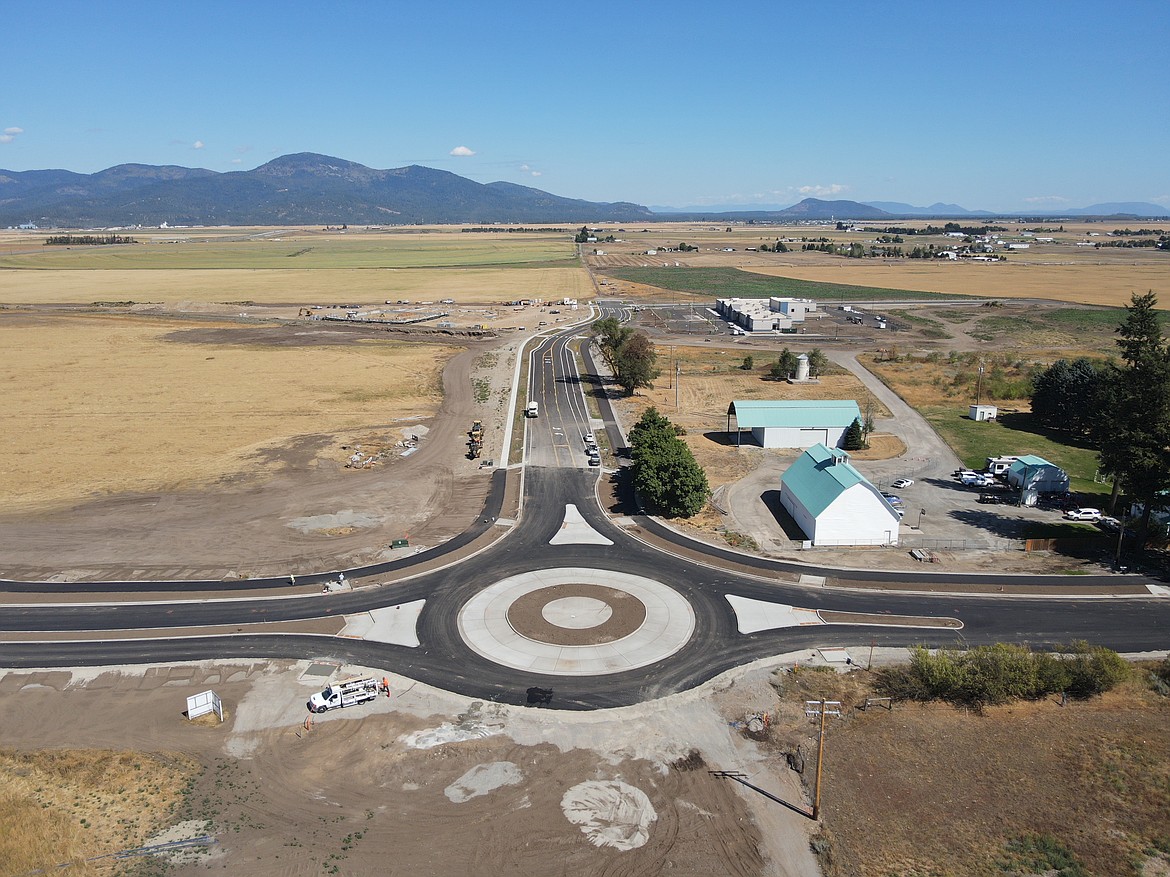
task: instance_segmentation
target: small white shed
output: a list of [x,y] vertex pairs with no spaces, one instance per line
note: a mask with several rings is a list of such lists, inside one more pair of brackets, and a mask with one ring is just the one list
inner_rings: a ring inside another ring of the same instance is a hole
[[991,405],[976,404],[969,407],[969,418],[974,421],[980,422],[987,421],[995,421],[997,418],[997,406]]

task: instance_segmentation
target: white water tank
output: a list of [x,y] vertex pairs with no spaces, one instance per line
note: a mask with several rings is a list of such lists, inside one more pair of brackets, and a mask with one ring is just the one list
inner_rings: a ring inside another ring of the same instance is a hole
[[797,358],[797,368],[795,378],[798,381],[807,381],[809,378],[809,360],[807,354],[800,354]]

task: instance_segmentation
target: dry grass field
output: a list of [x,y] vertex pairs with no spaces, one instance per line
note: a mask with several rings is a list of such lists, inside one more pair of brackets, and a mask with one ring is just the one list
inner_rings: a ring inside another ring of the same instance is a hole
[[112,860],[86,863],[82,860],[142,846],[155,830],[172,818],[182,801],[188,783],[200,772],[197,763],[185,756],[159,756],[141,752],[120,752],[108,750],[73,749],[24,752],[0,749],[0,875],[40,874],[33,869],[70,862],[68,874],[111,874]]
[[290,268],[435,268],[459,266],[523,266],[575,260],[576,252],[571,229],[561,233],[464,233],[450,229],[353,230],[343,233],[296,228],[290,229],[178,229],[123,232],[139,243],[115,245],[44,246],[46,232],[0,232],[0,268],[150,269],[155,268],[185,269],[264,268],[282,270]]
[[[652,388],[640,390],[636,395],[619,403],[624,421],[629,427],[651,406],[688,431],[684,439],[706,472],[712,488],[740,479],[759,462],[759,455],[740,453],[726,434],[728,405],[735,399],[855,399],[863,410],[871,396],[855,376],[843,372],[828,374],[815,384],[791,384],[764,379],[775,358],[758,351],[754,353],[754,366],[752,372],[741,369],[745,353],[741,350],[674,347],[673,361],[681,367],[676,406],[670,349],[658,346],[660,374]],[[874,418],[889,417],[889,412],[874,399]],[[899,442],[888,456],[900,454],[904,449]]]
[[280,469],[278,449],[296,437],[330,435],[358,428],[385,427],[435,414],[440,401],[440,371],[457,347],[370,340],[313,344],[311,331],[121,316],[19,314],[11,311],[0,314],[0,370],[5,380],[5,416],[0,423],[0,482],[7,513],[128,491],[153,491],[205,485],[227,477],[268,478]]
[[[833,853],[826,877],[909,877],[926,874],[977,877],[990,874],[1165,875],[1170,870],[1170,701],[1136,682],[1090,701],[1071,701],[1063,710],[1056,701],[1023,702],[989,709],[981,716],[939,703],[860,711],[848,703],[848,718],[828,730],[822,800]],[[1029,837],[1049,838],[1048,848],[1068,850],[1082,869],[1062,871],[1010,866],[1009,843]]]
[[179,307],[187,303],[249,303],[305,306],[336,303],[379,304],[388,299],[437,300],[452,298],[459,302],[487,304],[536,296],[548,300],[592,297],[592,287],[585,271],[574,267],[405,269],[177,269],[161,268],[148,270],[119,268],[62,270],[58,269],[0,270],[0,305],[111,302],[161,303]]
[[927,262],[921,260],[890,262],[838,258],[834,264],[805,267],[797,264],[766,268],[754,266],[747,270],[768,275],[804,280],[996,298],[1033,298],[1116,307],[1127,305],[1132,294],[1152,290],[1158,294],[1165,307],[1170,307],[1170,258],[1165,254],[1134,260],[1134,250],[1118,250],[1116,259],[1087,264],[1076,262],[1013,262],[984,264]]

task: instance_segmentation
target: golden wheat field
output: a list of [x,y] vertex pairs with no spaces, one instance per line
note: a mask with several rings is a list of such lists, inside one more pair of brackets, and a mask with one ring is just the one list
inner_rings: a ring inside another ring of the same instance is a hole
[[371,269],[74,269],[9,270],[0,272],[0,304],[30,304],[114,302],[156,303],[174,305],[185,303],[225,303],[288,304],[300,306],[336,303],[377,304],[386,300],[451,298],[464,303],[489,303],[535,297],[551,300],[592,296],[592,286],[585,270],[571,267],[521,268]]
[[4,377],[5,416],[0,421],[0,491],[9,512],[129,491],[197,486],[231,474],[271,475],[276,463],[257,464],[255,455],[297,436],[334,433],[348,429],[393,423],[396,417],[433,415],[440,403],[440,370],[458,347],[371,340],[345,345],[275,346],[290,329],[127,317],[55,315],[50,319],[7,312],[0,321],[0,372]]

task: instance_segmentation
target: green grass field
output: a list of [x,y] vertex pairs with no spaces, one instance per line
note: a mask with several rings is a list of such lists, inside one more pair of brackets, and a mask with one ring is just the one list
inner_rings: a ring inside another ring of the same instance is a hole
[[188,243],[146,243],[105,246],[71,247],[47,246],[36,252],[18,253],[0,257],[0,268],[37,269],[285,269],[502,267],[577,265],[575,246],[570,238],[534,237],[518,240],[514,234],[495,241],[487,235],[381,235],[340,239],[335,237],[194,242]]
[[840,284],[773,277],[747,272],[732,268],[679,268],[632,268],[608,269],[604,273],[617,279],[654,286],[667,290],[716,298],[763,298],[773,296],[807,298],[825,302],[841,301],[934,300],[964,299],[968,296]]
[[1111,485],[1094,482],[1093,477],[1097,470],[1096,451],[1088,447],[1069,443],[1076,440],[1067,435],[1056,434],[1036,424],[1030,413],[1004,414],[995,422],[975,422],[966,417],[966,410],[948,406],[925,406],[919,410],[968,467],[978,470],[984,468],[987,457],[996,456],[1034,454],[1044,458],[1065,470],[1070,476],[1070,490],[1096,497],[1103,502],[1107,500],[1111,489]]

